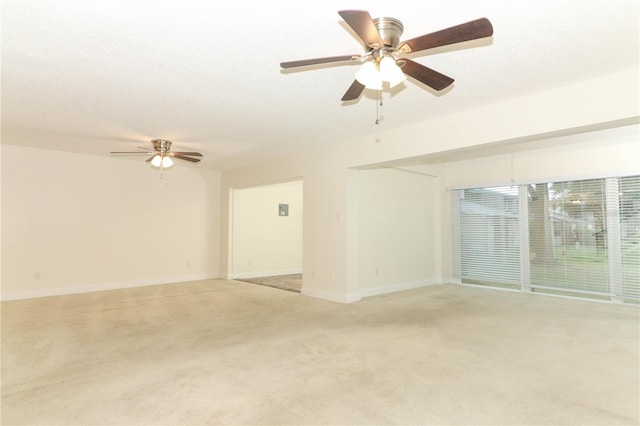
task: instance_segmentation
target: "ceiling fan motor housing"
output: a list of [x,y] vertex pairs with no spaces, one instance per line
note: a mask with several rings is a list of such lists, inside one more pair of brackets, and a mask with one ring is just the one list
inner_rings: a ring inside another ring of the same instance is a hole
[[152,142],[155,151],[157,151],[163,155],[164,155],[171,150],[170,149],[172,142],[168,140],[160,139],[153,139]]
[[398,19],[387,17],[380,17],[373,20],[374,24],[380,35],[385,45],[395,49],[397,48],[404,29],[403,24]]

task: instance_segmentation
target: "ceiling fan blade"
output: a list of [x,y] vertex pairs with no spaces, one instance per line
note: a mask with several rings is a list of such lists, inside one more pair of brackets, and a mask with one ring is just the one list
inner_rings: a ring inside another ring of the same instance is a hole
[[146,163],[150,163],[153,159],[154,157],[155,159],[156,155],[154,155],[150,157],[144,162]]
[[349,88],[345,93],[341,99],[343,101],[347,101],[354,100],[358,99],[366,87],[355,79],[354,81]]
[[131,152],[110,152],[110,154],[124,154],[128,155],[133,154],[149,154],[149,152],[137,152],[133,151]]
[[378,48],[383,47],[384,43],[368,11],[352,10],[343,10],[338,12],[339,14],[354,31],[363,42],[367,48]]
[[454,82],[454,79],[440,73],[423,65],[408,59],[402,59],[398,61],[401,65],[401,70],[406,74],[421,82],[437,91],[442,90],[450,85]]
[[193,158],[186,156],[174,153],[170,153],[169,155],[175,158],[192,162],[196,163],[202,161],[198,158]]
[[186,152],[176,151],[172,151],[171,150],[170,155],[176,155],[174,154],[182,155],[195,156],[199,157],[203,157],[203,154],[202,154],[198,152]]
[[280,64],[280,68],[286,69],[306,66],[322,64],[341,62],[352,61],[360,59],[360,55],[343,55],[341,56],[325,57],[321,58],[317,58],[302,60],[282,62]]
[[485,18],[481,18],[476,20],[465,23],[415,38],[402,42],[399,49],[407,53],[420,51],[441,46],[472,40],[491,36],[493,33],[493,27],[489,20]]

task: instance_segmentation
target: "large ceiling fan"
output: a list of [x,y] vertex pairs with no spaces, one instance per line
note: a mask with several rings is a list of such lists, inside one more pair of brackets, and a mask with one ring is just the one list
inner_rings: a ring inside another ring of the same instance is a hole
[[166,169],[173,165],[173,158],[187,161],[195,163],[200,162],[203,155],[198,152],[172,151],[170,150],[172,142],[164,139],[152,139],[151,142],[153,146],[153,149],[150,148],[138,147],[144,151],[111,152],[111,154],[123,154],[127,155],[134,154],[139,154],[152,155],[145,161],[150,164],[154,167]]
[[387,17],[372,19],[368,11],[352,10],[344,10],[337,13],[341,16],[363,42],[366,52],[363,56],[356,54],[283,62],[279,65],[284,69],[303,67],[313,65],[352,62],[359,62],[363,64],[354,81],[340,100],[344,101],[357,100],[365,88],[381,90],[384,82],[388,82],[390,87],[397,85],[409,76],[438,91],[450,86],[455,80],[449,77],[403,56],[404,55],[438,47],[491,36],[494,30],[488,19],[482,18],[408,40],[399,42],[404,28],[399,20]]

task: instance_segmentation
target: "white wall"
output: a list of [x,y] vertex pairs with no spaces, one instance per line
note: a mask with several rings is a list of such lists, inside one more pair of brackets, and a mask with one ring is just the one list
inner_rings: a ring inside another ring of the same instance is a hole
[[[226,194],[230,189],[250,186],[254,184],[264,184],[292,179],[302,179],[304,183],[303,256],[303,294],[343,302],[358,300],[349,296],[345,286],[347,274],[347,256],[346,233],[347,229],[346,210],[348,169],[340,157],[335,157],[331,150],[302,153],[298,155],[261,163],[250,167],[227,170],[222,173],[221,193]],[[230,263],[229,232],[224,226],[221,232],[221,268],[225,268],[221,272],[226,275],[231,267]],[[228,223],[229,201],[228,197],[221,197],[221,223]]]
[[128,159],[99,157],[28,148],[2,143],[2,300],[219,277],[219,173],[178,164],[161,178],[159,172],[138,161]]
[[409,170],[383,168],[357,171],[357,218],[356,222],[358,239],[358,285],[361,297],[401,290],[439,282],[436,262],[441,243],[436,218],[439,207],[439,179],[429,175]]
[[[230,189],[302,177],[305,183],[304,214],[304,279],[303,294],[343,302],[360,300],[358,245],[353,224],[357,193],[353,168],[415,157],[437,156],[443,153],[499,143],[509,144],[545,138],[555,134],[566,133],[578,134],[594,130],[638,122],[640,116],[639,69],[632,69],[534,94],[431,120],[427,117],[424,122],[400,129],[386,129],[382,125],[376,135],[363,136],[353,140],[336,140],[321,149],[306,152],[244,168],[224,171],[221,178],[223,195]],[[228,249],[228,233],[223,229],[221,235],[221,268],[227,268],[230,253]],[[441,200],[439,226],[448,231],[445,200]],[[228,222],[229,200],[224,196],[221,200],[221,221]],[[618,165],[610,163],[605,167],[616,169]],[[631,147],[627,146],[620,149],[627,152]],[[447,260],[443,259],[442,263],[447,269]]]
[[[244,278],[302,273],[303,209],[303,181],[293,181],[284,183],[233,190],[232,242],[233,248],[231,278]],[[279,216],[278,208],[279,204],[289,204],[289,216]]]
[[640,173],[640,126],[636,124],[567,136],[555,137],[512,146],[510,153],[491,155],[487,155],[480,152],[476,153],[474,158],[457,161],[449,161],[443,166],[446,177],[445,183],[447,187],[475,187],[531,182],[573,180],[597,177],[627,175]]

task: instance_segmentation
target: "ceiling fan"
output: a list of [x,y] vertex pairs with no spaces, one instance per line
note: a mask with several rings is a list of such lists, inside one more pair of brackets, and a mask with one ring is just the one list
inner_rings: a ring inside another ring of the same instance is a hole
[[384,17],[373,19],[367,11],[353,10],[343,10],[338,12],[363,42],[366,53],[362,55],[355,54],[284,62],[280,63],[281,68],[286,69],[322,64],[349,62],[359,62],[363,64],[361,68],[356,74],[355,80],[340,100],[347,101],[358,99],[365,88],[381,90],[384,82],[388,82],[391,88],[405,80],[407,75],[438,91],[445,89],[453,83],[454,79],[402,56],[404,55],[438,47],[491,36],[494,28],[488,19],[482,18],[418,37],[400,43],[400,37],[404,29],[402,22],[394,18]]
[[151,142],[154,148],[137,147],[145,151],[112,152],[110,154],[124,154],[128,155],[133,154],[139,154],[152,155],[146,161],[146,163],[150,163],[153,167],[166,169],[174,165],[172,158],[183,160],[195,163],[200,162],[203,155],[198,152],[170,151],[172,142],[164,139],[152,139]]

